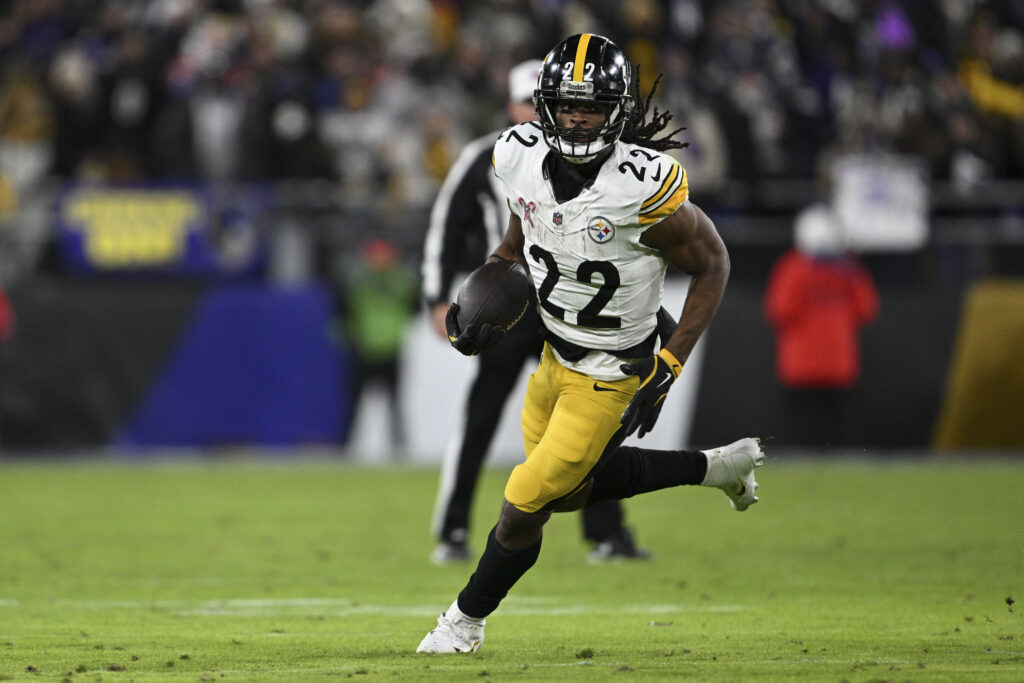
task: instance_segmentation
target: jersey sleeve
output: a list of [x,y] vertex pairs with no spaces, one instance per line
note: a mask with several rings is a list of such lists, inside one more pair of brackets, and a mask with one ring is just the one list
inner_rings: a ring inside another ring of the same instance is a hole
[[491,163],[493,172],[498,181],[498,185],[505,200],[514,215],[521,217],[516,211],[516,205],[508,199],[510,189],[509,184],[513,152],[507,142],[508,128],[499,135],[492,152]]
[[539,131],[530,122],[514,126],[502,132],[495,143],[492,159],[493,170],[513,214],[522,219],[522,208],[516,200],[514,187],[523,181],[521,177],[517,178],[517,173],[522,174],[521,168],[528,152],[538,144],[543,144]]
[[500,189],[501,199],[506,202],[512,214],[522,219],[521,210],[516,202],[514,202],[510,199],[511,193],[511,189],[508,180],[508,176],[499,172],[497,158],[496,154],[492,154],[491,164],[494,174],[498,181],[498,185]]
[[669,162],[668,170],[660,184],[651,184],[653,191],[642,201],[638,214],[638,222],[641,227],[645,228],[655,224],[673,214],[688,197],[688,185],[686,172],[679,163],[668,157],[664,157],[665,161]]

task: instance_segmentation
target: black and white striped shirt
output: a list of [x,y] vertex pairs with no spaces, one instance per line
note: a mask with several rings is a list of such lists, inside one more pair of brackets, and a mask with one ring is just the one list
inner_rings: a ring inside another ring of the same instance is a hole
[[510,212],[491,167],[492,150],[499,133],[495,132],[472,141],[463,148],[448,174],[433,205],[424,246],[422,266],[422,295],[428,306],[448,301],[452,283],[457,273],[471,271],[483,263],[502,240],[508,224]]

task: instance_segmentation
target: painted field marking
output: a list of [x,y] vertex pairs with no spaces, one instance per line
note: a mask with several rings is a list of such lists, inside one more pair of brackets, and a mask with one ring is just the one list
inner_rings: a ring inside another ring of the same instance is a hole
[[[308,597],[271,599],[261,598],[216,599],[200,601],[176,600],[57,600],[50,604],[61,608],[91,610],[124,609],[147,610],[163,610],[184,616],[264,616],[293,615],[311,611],[332,616],[372,615],[387,616],[435,616],[445,608],[441,602],[428,605],[401,605],[365,603],[345,598]],[[511,601],[498,610],[504,616],[567,616],[588,614],[663,614],[680,612],[693,613],[729,613],[752,609],[745,605],[692,605],[663,603],[619,606],[609,605],[574,605],[544,604],[544,599]]]

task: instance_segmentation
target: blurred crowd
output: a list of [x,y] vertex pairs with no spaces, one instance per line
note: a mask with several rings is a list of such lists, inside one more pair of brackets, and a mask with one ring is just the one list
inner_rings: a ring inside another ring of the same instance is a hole
[[695,193],[714,195],[727,181],[814,177],[824,158],[836,153],[886,151],[923,158],[932,177],[968,187],[992,178],[1024,178],[1024,3],[1014,0],[380,0],[7,0],[0,10],[0,215],[14,211],[20,195],[45,178],[122,181],[176,179],[233,181],[319,178],[332,182],[345,203],[384,215],[398,207],[427,207],[463,142],[502,125],[508,67],[543,53],[566,35],[583,31],[605,34],[626,48],[646,90],[664,73],[655,103],[672,111],[691,146],[682,152]]

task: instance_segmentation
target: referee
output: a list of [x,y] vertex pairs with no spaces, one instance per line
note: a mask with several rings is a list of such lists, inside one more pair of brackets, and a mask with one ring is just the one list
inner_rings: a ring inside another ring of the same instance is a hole
[[[443,457],[433,530],[440,540],[430,559],[438,564],[466,561],[472,557],[467,544],[470,510],[479,474],[505,405],[526,360],[538,358],[542,347],[536,312],[532,307],[496,346],[478,355],[478,368],[454,434]],[[492,149],[500,131],[496,131],[467,144],[451,168],[432,209],[422,265],[423,294],[434,330],[447,340],[444,318],[450,303],[449,293],[456,274],[474,269],[497,247],[504,235],[510,213],[491,168]],[[627,527],[619,500],[608,500],[582,509],[584,537],[594,545],[589,557],[593,562],[620,558],[647,559],[650,553],[637,547]],[[508,113],[512,125],[537,119],[532,99],[541,62],[531,59],[510,69]]]

